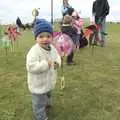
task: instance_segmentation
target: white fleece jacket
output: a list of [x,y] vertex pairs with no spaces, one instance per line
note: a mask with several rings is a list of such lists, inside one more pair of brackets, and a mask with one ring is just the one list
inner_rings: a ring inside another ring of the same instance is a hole
[[54,88],[56,82],[57,74],[56,69],[55,71],[54,67],[53,65],[51,68],[49,68],[47,59],[48,60],[56,61],[60,66],[61,64],[61,59],[58,53],[53,45],[51,45],[51,49],[52,50],[48,51],[40,47],[39,44],[35,44],[29,51],[27,55],[26,61],[27,75],[28,86],[31,93],[40,94],[46,93],[47,92]]

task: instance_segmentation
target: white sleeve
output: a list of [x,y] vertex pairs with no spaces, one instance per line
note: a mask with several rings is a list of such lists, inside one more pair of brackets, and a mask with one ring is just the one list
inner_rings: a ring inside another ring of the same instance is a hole
[[44,59],[40,61],[38,59],[37,61],[37,56],[38,55],[34,54],[30,51],[27,55],[26,65],[27,69],[28,72],[29,70],[29,72],[38,74],[45,71],[49,69],[48,61]]

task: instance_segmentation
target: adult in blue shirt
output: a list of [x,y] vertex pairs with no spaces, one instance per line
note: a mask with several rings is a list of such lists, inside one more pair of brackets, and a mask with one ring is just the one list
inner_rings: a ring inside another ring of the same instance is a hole
[[69,5],[68,0],[63,0],[62,11],[63,18],[66,14],[72,15],[72,13],[74,10],[70,4]]

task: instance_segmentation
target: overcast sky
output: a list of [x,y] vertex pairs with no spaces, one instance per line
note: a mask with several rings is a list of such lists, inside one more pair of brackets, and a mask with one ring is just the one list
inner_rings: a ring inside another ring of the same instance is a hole
[[[24,23],[29,22],[31,22],[33,20],[32,11],[34,8],[40,8],[39,12],[39,16],[40,18],[44,18],[50,20],[51,14],[51,0],[0,0],[0,23],[15,23],[16,18],[19,16]],[[77,10],[77,11],[81,11],[81,17],[88,17],[92,18],[92,4],[94,0],[69,0],[69,2],[73,8]],[[120,22],[120,0],[108,0],[110,5],[110,13],[108,17],[107,16],[107,20],[119,20]],[[53,0],[54,4],[54,18],[61,18],[61,12],[62,0]]]

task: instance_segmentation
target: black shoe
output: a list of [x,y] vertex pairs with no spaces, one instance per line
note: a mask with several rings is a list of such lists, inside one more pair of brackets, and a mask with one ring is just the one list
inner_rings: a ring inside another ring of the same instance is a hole
[[108,33],[102,32],[101,33],[101,34],[106,36],[107,34],[108,36]]
[[76,63],[74,62],[69,62],[71,63],[67,63],[67,65],[76,65]]

